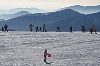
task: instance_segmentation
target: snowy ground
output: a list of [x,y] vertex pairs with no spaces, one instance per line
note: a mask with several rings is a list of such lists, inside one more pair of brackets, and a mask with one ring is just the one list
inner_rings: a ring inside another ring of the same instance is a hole
[[[6,33],[0,32],[0,66],[100,66],[100,33],[96,34],[91,34],[87,32],[88,33],[74,32],[75,33],[61,32],[59,33],[53,32],[42,33],[38,32],[39,33],[33,32],[10,32]],[[46,48],[50,54],[51,52],[52,56],[51,58],[48,58],[47,62],[54,62],[51,65],[47,64],[46,65],[43,61],[43,53]]]

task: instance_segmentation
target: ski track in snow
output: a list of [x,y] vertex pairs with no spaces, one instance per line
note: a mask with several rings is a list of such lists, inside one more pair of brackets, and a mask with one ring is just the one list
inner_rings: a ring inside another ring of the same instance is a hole
[[[84,33],[78,32],[71,33],[67,32],[49,32],[45,33],[39,32],[8,32],[9,33],[4,32],[0,32],[0,66],[100,66],[100,35],[99,31],[98,34],[91,34],[88,32]],[[45,64],[43,61],[43,54],[45,49],[47,49],[50,54],[51,52],[52,56],[51,58],[48,58],[47,62],[54,62],[50,64]]]

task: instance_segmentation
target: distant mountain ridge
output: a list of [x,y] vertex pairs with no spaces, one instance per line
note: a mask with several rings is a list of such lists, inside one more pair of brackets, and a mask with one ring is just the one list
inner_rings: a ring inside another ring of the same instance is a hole
[[42,13],[46,13],[47,12],[41,9],[33,8],[14,8],[16,9],[4,10],[0,10],[0,19],[8,20],[9,19],[15,18],[23,15],[30,14]]
[[[89,32],[89,28],[93,25],[96,25],[97,29],[97,31],[100,31],[100,12],[96,12],[98,13],[88,14],[89,15],[81,14],[80,16],[72,17],[68,19],[67,18],[63,20],[58,21],[52,24],[50,24],[48,25],[48,29],[52,31],[53,30],[54,31],[57,29],[53,29],[51,28],[56,28],[56,26],[59,26],[61,29],[61,31],[69,31],[69,27],[72,26],[74,31],[79,31],[81,26],[85,26],[87,32],[88,30]],[[50,25],[50,26],[49,27],[49,25]]]
[[[91,14],[87,14],[87,15],[79,13],[71,9],[66,9],[64,10],[59,11],[55,12],[45,13],[29,14],[22,16],[10,19],[5,21],[9,27],[9,29],[11,29],[19,31],[25,31],[29,30],[29,24],[33,24],[34,26],[34,31],[35,29],[35,28],[37,25],[42,27],[44,23],[45,25],[46,23],[46,27],[48,31],[56,31],[56,27],[58,26],[62,29],[59,30],[64,31],[68,31],[70,26],[74,27],[73,28],[73,30],[78,31],[80,30],[80,26],[84,25],[86,27],[86,31],[88,31],[90,27],[94,24],[96,25],[97,29],[97,31],[100,31],[100,21],[99,23],[100,19],[100,12],[95,13]],[[2,22],[0,22],[0,23],[4,23]],[[1,26],[3,25],[1,24],[0,24]]]
[[[89,14],[93,13],[100,12],[100,5],[94,6],[84,6],[78,5],[75,5],[71,6],[58,9],[57,10],[60,10],[65,9],[63,10],[67,9],[71,9],[74,10],[83,14]],[[21,11],[25,11],[29,12],[33,14],[38,13],[48,13],[48,11],[42,9],[34,8],[16,8],[14,9],[4,10],[0,10],[0,15],[5,14],[13,14]],[[53,11],[51,12],[55,12],[55,10]],[[49,12],[50,12],[50,11],[49,10]]]
[[34,14],[35,13],[45,13],[45,11],[41,9],[35,8],[17,8],[13,9],[5,10],[0,10],[0,15],[5,14],[12,14],[22,11],[26,11]]
[[84,6],[77,5],[68,7],[65,8],[71,9],[83,14],[90,14],[100,12],[100,5],[94,6]]
[[[72,17],[78,16],[81,14],[77,12],[70,9],[66,10],[64,10],[56,12],[52,12],[47,14],[42,13],[44,14],[40,13],[36,14],[30,14],[26,15],[11,19],[4,21],[7,22],[8,25],[10,25],[10,28],[14,28],[15,30],[28,30],[28,27],[30,23],[31,23],[35,25],[41,25],[42,26],[44,24],[49,24],[54,23],[61,20],[68,18],[68,19]],[[66,15],[65,16],[65,14],[66,14]],[[21,28],[22,29],[20,29],[20,28]]]
[[32,14],[26,11],[21,11],[13,14],[4,14],[0,15],[0,18],[3,19],[7,20],[10,19],[14,18],[25,15],[30,14]]
[[[42,13],[47,14],[52,12],[48,12],[44,10],[35,8],[15,8],[17,9],[4,10],[0,10],[0,19],[5,19],[6,20],[18,17],[23,15],[30,14],[34,14],[40,13],[44,14]],[[100,12],[100,5],[94,6],[85,6],[76,5],[72,6],[59,9],[55,11],[51,11],[54,12],[58,11],[56,12],[61,11],[67,9],[71,9],[78,12],[82,14],[91,14],[95,13]],[[20,14],[20,12],[21,12],[21,13]]]

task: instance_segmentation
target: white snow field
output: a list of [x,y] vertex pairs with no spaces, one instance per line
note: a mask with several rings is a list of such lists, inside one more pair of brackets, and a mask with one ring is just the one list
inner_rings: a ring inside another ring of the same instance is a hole
[[[88,32],[84,33],[78,32],[71,33],[67,32],[49,32],[45,33],[41,32],[9,32],[8,33],[4,32],[0,32],[0,66],[100,66],[100,35],[99,31],[98,34],[91,34]],[[54,62],[50,64],[47,64],[43,62],[44,56],[43,54],[45,49],[47,49],[49,54],[50,52],[52,56],[50,58],[46,58],[48,59],[47,62]]]

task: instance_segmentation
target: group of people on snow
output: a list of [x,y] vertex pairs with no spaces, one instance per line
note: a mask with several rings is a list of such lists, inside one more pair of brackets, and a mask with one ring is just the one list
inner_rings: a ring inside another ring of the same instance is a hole
[[[46,25],[44,23],[43,27],[36,26],[35,28],[36,30],[34,31],[39,32],[47,32]],[[96,26],[94,24],[90,29],[90,31],[91,35],[94,31],[96,35],[97,34],[96,30]],[[85,26],[81,26],[80,30],[81,32],[85,32],[86,31]],[[56,32],[60,32],[60,27],[58,25],[56,28]],[[29,26],[30,31],[32,32],[33,28],[32,30],[33,26],[31,23]],[[69,32],[73,32],[73,27],[69,27]]]
[[[90,29],[90,30],[91,35],[94,31],[96,35],[97,34],[96,30],[96,26],[94,24]],[[85,32],[85,26],[81,26],[81,31],[84,32]]]
[[[96,35],[97,34],[96,30],[96,26],[94,24],[90,29],[90,31],[91,35],[94,31]],[[85,32],[86,31],[85,26],[81,26],[80,30],[81,32]],[[72,32],[73,30],[73,28],[71,26],[69,29],[69,32]],[[55,32],[60,32],[60,27],[57,26],[57,31]]]
[[[35,29],[36,32],[47,32],[46,25],[47,24],[43,24],[42,28],[41,26],[36,26]],[[95,33],[96,34],[97,34],[96,27],[94,24],[91,28],[90,26],[90,30],[89,28],[91,35],[94,31]],[[2,28],[2,32],[5,32],[3,31],[8,32],[8,25],[6,23]],[[81,32],[85,32],[86,30],[85,31],[85,26],[81,26],[80,30]],[[29,29],[32,33],[33,29],[33,24],[30,24],[29,27]],[[58,25],[56,28],[56,32],[61,32],[60,29],[60,27]],[[69,32],[73,32],[73,27],[69,27]]]
[[8,32],[8,25],[5,24],[2,28],[2,32],[5,32],[3,31]]
[[91,35],[94,31],[96,35],[97,34],[96,30],[96,26],[94,24],[90,29],[90,31]]
[[[43,27],[36,26],[35,29],[36,32],[47,32],[46,25],[44,23]],[[31,24],[30,23],[29,28],[32,33],[33,29],[32,30],[33,26],[32,24]]]

